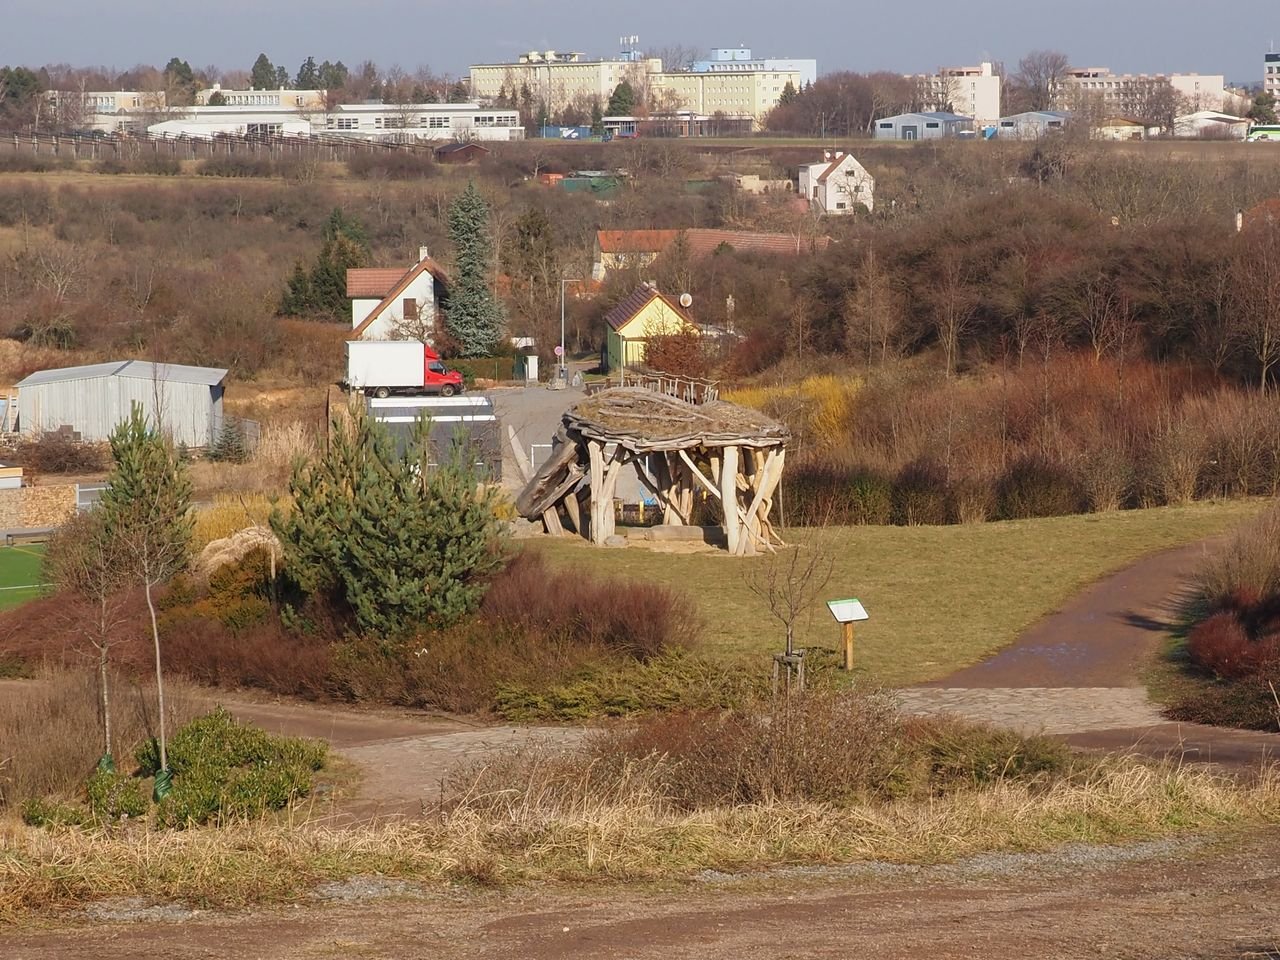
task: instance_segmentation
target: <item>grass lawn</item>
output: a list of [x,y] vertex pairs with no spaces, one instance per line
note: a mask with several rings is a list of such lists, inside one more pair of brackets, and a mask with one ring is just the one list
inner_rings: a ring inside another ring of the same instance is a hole
[[[872,618],[856,628],[855,657],[862,675],[893,686],[934,679],[982,659],[1014,641],[1022,631],[1090,583],[1151,553],[1225,531],[1262,509],[1262,500],[1199,503],[1187,506],[979,525],[935,527],[849,527],[827,532],[835,544],[835,573],[821,599],[859,597]],[[729,660],[760,658],[782,648],[783,633],[763,602],[751,593],[741,576],[745,564],[770,562],[765,558],[734,560],[722,554],[667,554],[633,546],[623,550],[598,549],[568,539],[536,545],[554,565],[577,566],[603,576],[644,577],[693,593],[704,612],[706,651]],[[797,624],[797,644],[802,647],[839,647],[839,630],[823,606]],[[789,531],[789,540],[804,541],[805,531]]]
[[44,581],[42,563],[45,548],[41,545],[25,545],[21,546],[0,546],[0,610],[13,607],[38,596],[43,588]]

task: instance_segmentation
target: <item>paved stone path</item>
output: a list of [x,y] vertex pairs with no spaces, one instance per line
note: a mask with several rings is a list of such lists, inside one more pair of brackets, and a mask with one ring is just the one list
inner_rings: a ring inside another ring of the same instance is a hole
[[899,692],[904,712],[917,715],[946,714],[1035,734],[1058,735],[1077,746],[1113,750],[1132,749],[1155,756],[1168,755],[1238,767],[1254,766],[1267,758],[1280,758],[1280,736],[1166,721],[1140,682],[1140,670],[1158,653],[1192,573],[1213,541],[1205,541],[1155,554],[1091,586],[1048,617],[1031,627],[1015,644],[980,663],[929,684]]

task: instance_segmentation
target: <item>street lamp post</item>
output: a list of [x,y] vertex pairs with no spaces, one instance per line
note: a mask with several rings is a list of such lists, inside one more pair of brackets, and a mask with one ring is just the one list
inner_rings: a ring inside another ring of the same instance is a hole
[[582,282],[574,278],[560,278],[560,317],[561,323],[559,353],[559,379],[567,381],[566,368],[566,362],[567,358],[565,340],[565,284]]

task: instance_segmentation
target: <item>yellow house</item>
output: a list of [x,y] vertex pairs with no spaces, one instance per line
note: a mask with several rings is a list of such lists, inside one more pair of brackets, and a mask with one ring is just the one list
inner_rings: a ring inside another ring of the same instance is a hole
[[606,316],[607,360],[610,371],[644,364],[646,344],[649,338],[675,333],[687,328],[698,329],[692,318],[676,301],[648,285],[643,285],[617,305]]

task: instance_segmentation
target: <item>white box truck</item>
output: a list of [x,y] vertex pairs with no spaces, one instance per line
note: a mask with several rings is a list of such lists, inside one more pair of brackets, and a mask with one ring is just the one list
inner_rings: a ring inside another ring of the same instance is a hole
[[363,391],[384,399],[392,394],[438,394],[447,397],[463,391],[463,379],[461,373],[446,369],[435,349],[421,341],[347,341],[347,384],[350,389]]

